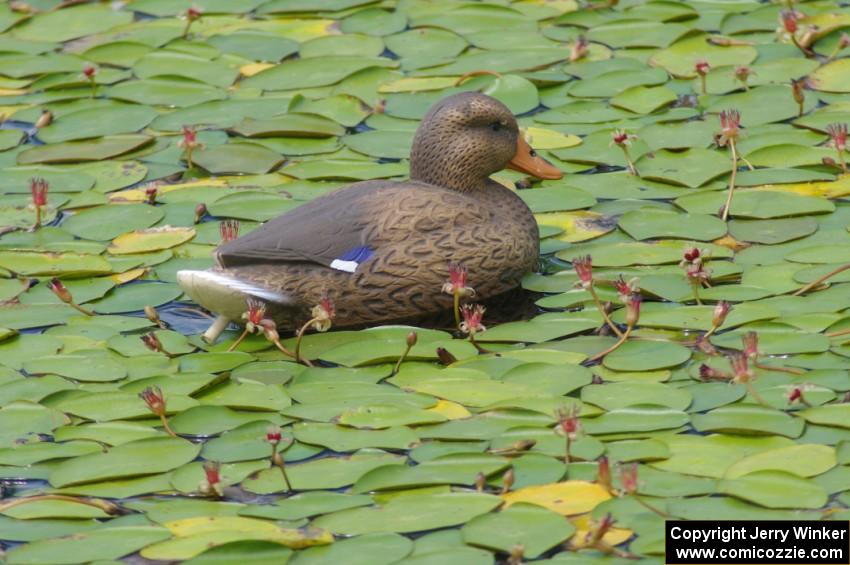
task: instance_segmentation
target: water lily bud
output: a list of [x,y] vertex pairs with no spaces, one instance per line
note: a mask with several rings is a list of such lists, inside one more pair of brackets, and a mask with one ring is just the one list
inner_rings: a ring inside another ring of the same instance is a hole
[[157,325],[162,327],[162,322],[155,307],[147,304],[144,308],[144,312],[148,320]]
[[266,441],[274,446],[278,445],[281,441],[282,437],[282,431],[280,427],[275,425],[271,425],[267,427],[266,437]]
[[719,301],[716,305],[713,314],[712,325],[715,327],[720,327],[725,321],[728,314],[731,309],[731,304],[726,301]]
[[527,451],[535,446],[538,440],[530,439],[522,439],[524,440],[519,440],[512,445],[512,449],[515,451]]
[[793,99],[799,104],[803,104],[805,98],[805,94],[804,90],[805,86],[805,79],[792,79],[791,82]]
[[149,205],[156,205],[156,200],[158,193],[158,188],[155,186],[150,186],[145,189],[146,201]]
[[610,463],[608,457],[603,455],[597,461],[597,481],[601,486],[605,487],[608,491],[612,490],[612,484],[610,470]]
[[194,220],[194,224],[199,224],[204,216],[207,214],[207,207],[204,203],[200,203],[196,206],[195,211]]
[[161,417],[165,415],[166,411],[166,402],[162,390],[158,387],[148,387],[139,393],[139,397],[144,401],[151,412],[156,415]]
[[824,165],[832,167],[838,167],[837,163],[834,158],[828,157],[823,157],[821,161]]
[[633,294],[629,302],[626,307],[626,312],[625,319],[627,326],[632,327],[638,324],[640,316],[640,307],[642,299],[641,295],[637,294]]
[[788,392],[787,397],[788,404],[792,404],[795,402],[804,402],[803,395],[803,391],[801,387],[797,386],[798,387],[794,387]]
[[44,109],[35,123],[35,127],[40,129],[45,127],[51,124],[53,120],[53,115],[51,111],[47,109]]
[[757,358],[759,354],[758,347],[758,333],[751,331],[746,333],[742,336],[743,352],[749,359],[753,359]]
[[511,466],[504,474],[502,478],[502,492],[504,493],[509,492],[515,481],[515,474],[513,469]]
[[53,278],[47,283],[47,287],[64,303],[69,304],[73,302],[73,298],[70,292],[59,279]]
[[9,3],[9,7],[13,12],[27,14],[34,13],[36,9],[26,2],[19,0],[14,0]]
[[438,347],[436,351],[439,362],[443,365],[450,365],[457,361],[457,358],[450,352],[446,349],[442,347]]
[[588,255],[581,257],[573,258],[573,266],[579,278],[580,285],[585,289],[590,287],[593,281],[592,264],[592,257]]
[[620,466],[620,479],[624,490],[628,493],[637,493],[638,489],[638,467],[636,463],[626,464]]
[[699,375],[702,380],[724,380],[730,378],[726,374],[718,370],[713,368],[706,364],[702,364],[699,368]]
[[148,333],[143,335],[140,338],[144,345],[149,349],[154,352],[163,352],[163,347],[158,337],[152,332]]
[[413,331],[411,331],[411,332],[407,334],[406,341],[407,346],[411,348],[415,346],[418,340],[418,336],[417,332]]
[[478,472],[476,476],[475,481],[475,487],[477,492],[483,492],[486,485],[486,476],[482,472]]
[[508,560],[507,561],[507,565],[518,565],[522,563],[524,558],[524,554],[525,548],[523,544],[516,544],[511,548]]

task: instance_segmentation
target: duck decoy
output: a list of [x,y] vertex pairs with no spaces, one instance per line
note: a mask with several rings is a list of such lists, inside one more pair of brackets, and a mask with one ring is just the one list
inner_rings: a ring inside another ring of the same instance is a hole
[[247,297],[265,301],[268,314],[282,330],[293,329],[308,319],[311,309],[327,291],[336,306],[335,326],[342,327],[410,320],[452,308],[453,296],[441,292],[451,262],[466,266],[478,299],[486,299],[517,287],[523,275],[533,269],[539,254],[538,227],[530,209],[513,191],[490,179],[490,175],[506,167],[544,179],[560,179],[563,173],[536,153],[527,143],[509,109],[496,99],[474,91],[449,96],[432,106],[414,135],[410,156],[410,181],[375,180],[356,183],[308,202],[268,222],[251,233],[220,246],[215,253],[216,267],[205,271],[180,271],[177,276],[180,286],[199,305],[220,316],[204,336],[213,341],[231,320],[239,322],[246,309]]

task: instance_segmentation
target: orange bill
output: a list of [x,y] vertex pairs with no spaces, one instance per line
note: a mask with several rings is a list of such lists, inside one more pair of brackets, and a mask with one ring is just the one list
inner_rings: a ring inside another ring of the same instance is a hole
[[511,169],[529,174],[541,179],[550,180],[556,180],[562,178],[563,174],[559,169],[538,155],[530,145],[526,141],[522,135],[518,135],[517,150],[514,156],[509,162],[507,167]]

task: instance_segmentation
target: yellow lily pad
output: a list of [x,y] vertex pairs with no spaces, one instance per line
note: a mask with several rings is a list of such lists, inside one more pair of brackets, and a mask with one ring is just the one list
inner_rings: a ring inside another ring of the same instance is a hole
[[580,514],[592,511],[599,504],[611,498],[611,496],[606,489],[595,483],[575,480],[527,487],[502,495],[506,507],[519,502],[526,502],[542,506],[566,516]]
[[174,227],[167,226],[159,228],[152,228],[145,230],[138,230],[121,235],[114,239],[108,248],[109,253],[113,255],[121,255],[143,253],[173,248],[192,239],[196,233],[193,228]]
[[378,92],[383,93],[417,92],[424,91],[440,90],[453,87],[458,79],[458,77],[406,77],[383,84],[378,88]]
[[450,420],[454,420],[463,419],[471,417],[471,413],[462,405],[458,403],[446,400],[439,400],[437,404],[425,411],[432,412],[443,415]]
[[754,187],[750,190],[764,190],[780,192],[791,192],[803,195],[832,199],[850,195],[850,175],[843,175],[834,181],[820,181],[796,183],[784,184],[771,184]]
[[833,61],[822,66],[809,75],[809,82],[812,88],[819,91],[843,93],[850,92],[850,59],[842,58]]
[[[586,541],[588,533],[593,529],[593,519],[590,513],[575,517],[570,520],[577,528],[575,533],[569,542],[571,549],[579,549],[587,547]],[[629,529],[613,527],[603,536],[602,541],[612,546],[618,545],[626,541],[633,535],[633,531]]]
[[269,63],[252,63],[241,66],[239,70],[242,76],[249,77],[259,73],[276,65]]
[[573,147],[581,144],[582,140],[578,136],[570,134],[564,134],[557,131],[544,128],[534,127],[529,127],[524,130],[526,138],[534,148],[540,150],[559,149]]
[[616,221],[612,221],[609,217],[590,211],[580,210],[578,211],[538,214],[534,216],[540,225],[553,226],[561,229],[562,233],[556,235],[552,239],[573,243],[590,240],[610,232],[616,228]]
[[[333,536],[325,530],[312,528],[305,530],[275,528],[278,532],[262,531],[243,531],[228,529],[219,529],[176,538],[148,546],[142,550],[142,556],[148,559],[171,561],[182,561],[190,559],[214,547],[237,541],[266,541],[292,548],[303,548],[318,545],[325,545],[333,542]],[[215,518],[204,517],[200,520],[214,520]]]
[[224,530],[235,532],[254,532],[258,534],[266,534],[275,535],[281,531],[274,523],[264,520],[253,518],[234,516],[202,516],[168,522],[164,524],[176,537],[185,537],[198,534]]
[[146,268],[134,268],[136,269],[131,269],[122,273],[117,273],[110,276],[110,279],[114,282],[118,284],[123,284],[135,280],[139,278],[145,274],[147,270]]

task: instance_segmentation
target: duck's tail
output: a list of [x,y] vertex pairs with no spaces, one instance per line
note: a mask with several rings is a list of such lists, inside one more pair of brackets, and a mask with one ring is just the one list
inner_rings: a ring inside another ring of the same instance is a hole
[[214,340],[224,329],[230,321],[239,321],[247,309],[246,298],[255,297],[265,302],[283,306],[295,304],[292,298],[286,295],[245,280],[234,277],[226,273],[208,270],[182,270],[177,272],[177,282],[186,294],[202,307],[220,316],[204,336],[210,341]]

